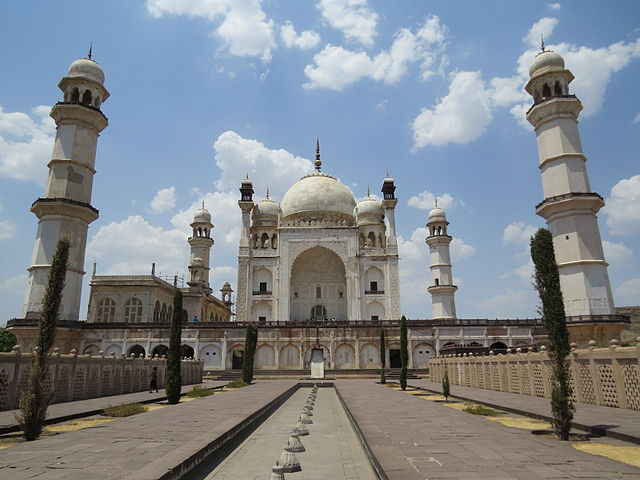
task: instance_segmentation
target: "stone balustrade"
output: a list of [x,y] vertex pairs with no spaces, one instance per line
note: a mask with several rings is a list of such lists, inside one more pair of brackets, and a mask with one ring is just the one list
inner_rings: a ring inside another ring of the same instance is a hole
[[[56,347],[48,358],[49,375],[45,383],[47,389],[53,396],[51,403],[57,403],[143,391],[149,388],[149,376],[153,366],[158,368],[158,388],[164,388],[165,382],[166,361],[164,357],[146,357],[104,356],[101,351],[98,356],[80,355],[73,349],[70,354],[61,354]],[[32,353],[23,353],[17,345],[11,353],[0,353],[0,411],[18,408],[18,403],[21,393],[26,386],[32,362]],[[184,359],[181,363],[182,385],[201,383],[203,374],[203,360]]]
[[[441,382],[446,366],[451,384],[540,397],[550,397],[552,366],[548,353],[542,347],[539,353],[521,353],[519,348],[514,351],[508,350],[506,354],[479,356],[462,354],[432,357],[429,362],[431,381]],[[595,348],[596,342],[591,340],[587,349],[577,349],[572,343],[572,350],[569,356],[571,377],[570,381],[573,391],[572,399],[576,402],[635,410],[640,410],[640,336],[637,345],[632,347],[619,347],[617,339],[611,340],[609,348]]]

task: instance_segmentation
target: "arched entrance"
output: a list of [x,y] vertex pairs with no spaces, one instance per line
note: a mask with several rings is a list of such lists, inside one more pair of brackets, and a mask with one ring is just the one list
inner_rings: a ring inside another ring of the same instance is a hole
[[193,358],[195,355],[194,348],[188,345],[184,344],[181,347],[181,357],[185,358]]
[[347,296],[345,266],[339,256],[331,250],[317,245],[305,251],[296,258],[292,266],[290,281],[290,316],[291,320],[326,319],[347,320]]
[[161,344],[154,347],[151,352],[152,357],[155,357],[157,354],[159,357],[166,356],[168,351],[168,347],[165,345]]
[[141,346],[137,344],[130,347],[127,352],[127,355],[130,356],[133,354],[136,357],[142,356],[143,358],[145,355],[145,349]]

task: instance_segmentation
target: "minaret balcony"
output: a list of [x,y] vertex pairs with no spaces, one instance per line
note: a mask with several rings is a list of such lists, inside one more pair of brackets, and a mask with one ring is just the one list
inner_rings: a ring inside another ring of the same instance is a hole
[[546,199],[536,205],[536,214],[544,218],[548,218],[555,214],[573,210],[590,210],[595,214],[603,207],[605,203],[603,199],[599,194],[592,192],[570,192],[565,194],[553,196]]
[[533,104],[527,112],[526,117],[531,124],[537,127],[543,120],[548,121],[558,117],[563,117],[570,116],[576,119],[583,108],[579,99],[574,95],[558,95],[543,99],[542,101]]
[[75,200],[64,198],[41,198],[34,201],[30,209],[39,219],[47,215],[62,215],[77,218],[88,223],[95,221],[99,216],[99,211],[89,204]]
[[64,120],[75,119],[73,120],[83,121],[95,125],[99,132],[108,126],[108,119],[100,109],[93,106],[80,103],[70,102],[57,102],[50,113],[57,125],[64,117]]
[[428,293],[433,294],[441,294],[454,293],[457,291],[458,287],[455,285],[445,285],[439,284],[441,285],[434,285],[427,287],[427,289]]

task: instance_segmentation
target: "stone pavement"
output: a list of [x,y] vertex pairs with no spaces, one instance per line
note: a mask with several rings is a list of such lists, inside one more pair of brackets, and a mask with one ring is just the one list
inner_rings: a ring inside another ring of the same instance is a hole
[[[83,417],[99,414],[104,408],[109,406],[135,402],[142,403],[151,403],[166,400],[166,395],[163,388],[157,393],[150,393],[146,391],[76,401],[53,404],[48,408],[47,417],[47,424],[57,423]],[[19,410],[0,411],[0,434],[21,431],[15,417]],[[196,384],[208,388],[220,388],[228,382],[222,381],[206,381],[200,384]],[[195,385],[185,385],[182,389],[183,394],[192,389]]]
[[[590,432],[599,435],[604,435],[634,443],[640,443],[640,412],[637,411],[578,403],[574,417],[574,428]],[[468,387],[456,385],[451,385],[451,395],[462,399],[481,403],[498,408],[520,414],[549,421],[551,417],[550,399]],[[442,392],[442,385],[426,379],[410,380],[408,385],[438,393]]]
[[145,480],[160,479],[171,471],[180,470],[184,464],[218,447],[220,439],[227,438],[235,432],[234,428],[258,414],[264,407],[284,394],[298,383],[293,380],[273,380],[269,381],[259,381],[250,386],[117,420],[108,423],[39,440],[15,445],[0,452],[0,476],[3,480],[36,479],[84,479],[107,480],[114,479]]
[[568,443],[533,435],[528,431],[510,428],[412,395],[379,385],[370,380],[335,380],[335,386],[354,417],[370,448],[389,479],[415,480],[458,479],[505,480],[576,479],[580,478],[599,479],[640,479],[640,469],[602,457],[586,454],[575,449]]

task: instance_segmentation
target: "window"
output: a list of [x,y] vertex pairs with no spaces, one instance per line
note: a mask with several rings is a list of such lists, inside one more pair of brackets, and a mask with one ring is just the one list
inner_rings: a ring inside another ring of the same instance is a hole
[[90,90],[86,90],[83,95],[82,99],[82,103],[87,105],[91,105],[92,97],[91,91]]
[[377,281],[371,281],[370,284],[370,290],[373,291],[378,291],[378,285]]
[[317,305],[312,308],[311,313],[312,320],[321,320],[326,318],[327,316],[326,308],[321,305]]
[[159,301],[156,301],[154,309],[153,317],[153,321],[156,322],[160,320],[160,305]]
[[435,286],[439,286],[440,284],[439,280],[437,277],[435,280]]
[[316,289],[316,298],[318,299],[322,298],[322,294],[321,296],[322,290],[320,286],[317,286]]
[[259,316],[258,319],[259,324],[265,324],[266,322],[266,316]]
[[260,282],[259,285],[259,291],[262,292],[267,292],[267,282]]
[[379,320],[379,316],[377,315],[372,315],[371,318],[372,321],[377,321]]
[[115,319],[115,303],[112,299],[108,298],[104,298],[99,301],[97,305],[96,314],[96,322],[113,322]]
[[124,307],[124,322],[142,322],[142,310],[143,309],[142,302],[137,298],[133,297],[128,299]]

